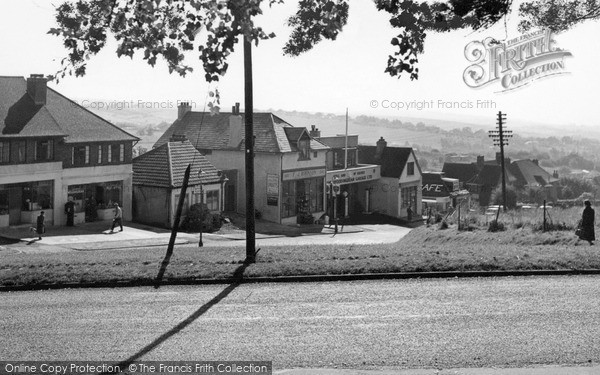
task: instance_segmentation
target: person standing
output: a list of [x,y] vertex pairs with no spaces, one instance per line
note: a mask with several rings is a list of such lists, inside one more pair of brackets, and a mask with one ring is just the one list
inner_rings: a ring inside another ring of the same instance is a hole
[[410,204],[407,208],[406,213],[407,211],[407,219],[409,223],[412,221],[413,213],[413,211]]
[[72,199],[72,197],[69,197],[67,202],[64,207],[64,211],[66,215],[67,219],[67,221],[66,225],[69,226],[74,226],[74,214],[75,204]]
[[595,241],[595,231],[594,227],[595,223],[595,212],[591,205],[590,201],[586,200],[584,203],[585,207],[582,214],[581,225],[581,232],[579,236],[580,239],[588,241],[590,245],[593,245],[593,241]]
[[45,220],[44,211],[41,211],[38,217],[37,216],[36,230],[38,234],[40,241],[42,238],[42,234],[46,233],[45,232]]
[[123,231],[122,220],[122,210],[119,206],[117,202],[113,205],[115,206],[114,215],[113,221],[111,229],[112,233],[117,224],[120,226],[120,231],[122,232]]

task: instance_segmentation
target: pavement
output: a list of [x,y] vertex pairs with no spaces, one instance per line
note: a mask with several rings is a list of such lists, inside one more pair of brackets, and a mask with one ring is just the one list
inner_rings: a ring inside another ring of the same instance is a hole
[[[47,227],[43,239],[39,240],[36,233],[31,231],[30,226],[25,225],[0,229],[0,249],[18,247],[19,251],[25,253],[106,250],[167,246],[171,236],[171,230],[129,222],[124,223],[124,230],[110,232],[111,221],[97,221],[70,227],[65,226]],[[339,225],[336,234],[334,226],[289,226],[257,220],[256,231],[256,246],[280,246],[300,244],[390,243],[398,241],[401,237],[410,231],[410,229],[387,224]],[[236,229],[222,232],[202,234],[204,246],[245,246],[246,233]],[[198,233],[177,232],[175,245],[197,244],[199,237]]]

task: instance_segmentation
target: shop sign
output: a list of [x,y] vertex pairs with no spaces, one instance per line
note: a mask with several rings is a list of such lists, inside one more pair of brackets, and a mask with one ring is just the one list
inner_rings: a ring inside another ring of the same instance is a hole
[[274,206],[278,206],[279,190],[279,175],[275,174],[267,174],[267,205]]
[[362,169],[342,171],[331,173],[327,176],[327,181],[329,182],[333,181],[335,184],[340,185],[363,182],[366,181],[375,180],[380,178],[379,168],[374,168],[370,167]]
[[316,169],[308,169],[288,171],[283,172],[282,177],[283,181],[294,180],[298,180],[312,178],[325,176],[326,172],[326,168],[320,168]]

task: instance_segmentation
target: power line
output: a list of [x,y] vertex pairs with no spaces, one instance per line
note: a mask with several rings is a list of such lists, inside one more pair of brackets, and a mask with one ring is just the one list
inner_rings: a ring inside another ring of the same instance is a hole
[[497,125],[496,130],[489,130],[489,137],[493,139],[493,144],[500,147],[501,164],[502,176],[502,189],[504,212],[507,208],[506,189],[505,167],[504,146],[508,146],[508,138],[512,138],[512,131],[506,130],[502,127],[506,121],[506,115],[499,111],[497,117]]

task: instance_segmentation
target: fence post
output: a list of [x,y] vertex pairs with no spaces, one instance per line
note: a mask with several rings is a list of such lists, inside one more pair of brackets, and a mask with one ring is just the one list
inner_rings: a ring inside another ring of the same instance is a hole
[[544,200],[543,203],[543,232],[546,232],[546,200]]

